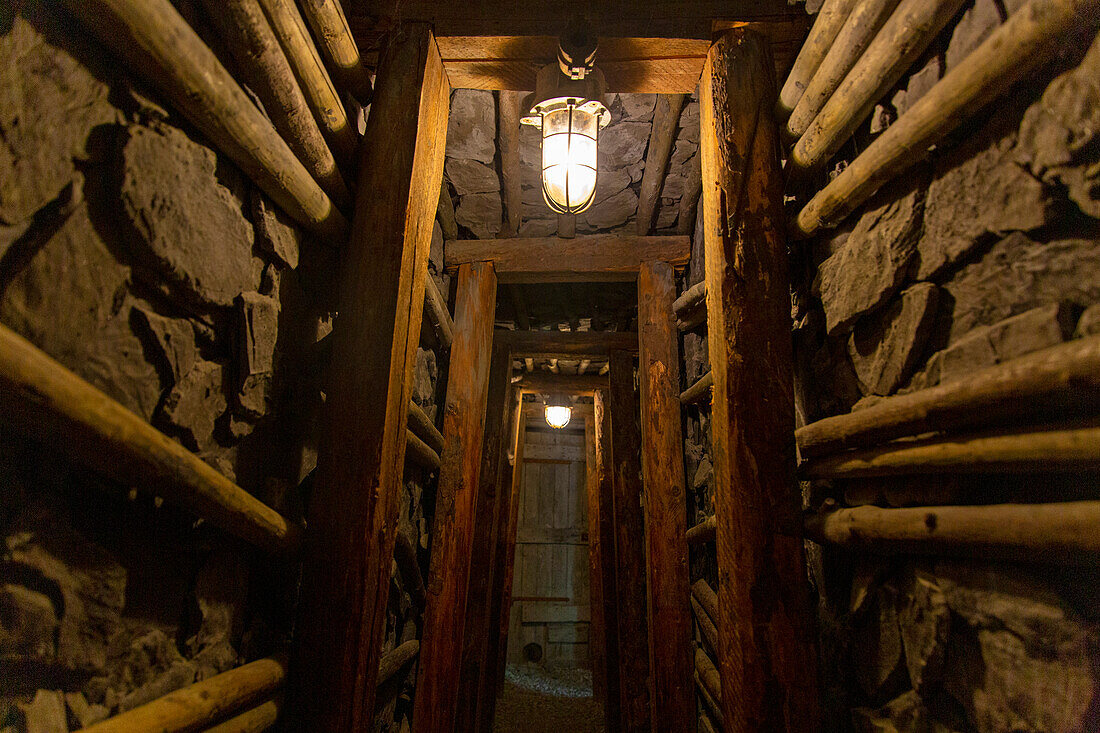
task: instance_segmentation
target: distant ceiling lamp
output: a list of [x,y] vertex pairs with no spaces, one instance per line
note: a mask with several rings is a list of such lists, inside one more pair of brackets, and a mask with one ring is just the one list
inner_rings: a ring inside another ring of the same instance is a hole
[[557,394],[548,396],[545,403],[545,420],[550,427],[557,429],[564,428],[570,423],[572,408],[569,398],[563,395]]
[[547,65],[537,73],[535,92],[528,100],[529,113],[520,122],[540,128],[542,132],[542,187],[544,200],[553,211],[563,214],[576,214],[588,208],[594,200],[597,175],[597,151],[599,131],[610,122],[610,112],[602,100],[606,85],[602,72],[594,66],[597,43],[580,21],[574,21],[569,32],[559,40],[558,63]]

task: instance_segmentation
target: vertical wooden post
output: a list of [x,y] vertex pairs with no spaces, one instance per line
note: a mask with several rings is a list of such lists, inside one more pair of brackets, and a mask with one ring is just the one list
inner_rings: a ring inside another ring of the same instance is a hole
[[507,465],[505,443],[509,437],[511,377],[511,353],[507,341],[494,339],[490,365],[484,439],[479,486],[475,500],[473,535],[470,557],[470,572],[465,612],[466,616],[458,696],[457,731],[475,731],[479,715],[484,714],[488,702],[482,692],[488,667],[487,658],[490,630],[490,591],[493,587],[498,520],[502,496],[507,493],[503,484],[503,467]]
[[592,666],[594,696],[604,705],[607,698],[607,647],[605,629],[607,621],[604,617],[604,592],[602,535],[600,531],[600,504],[599,499],[600,469],[596,451],[597,438],[595,416],[586,418],[585,426],[587,519],[589,544],[589,602],[590,606],[589,649]]
[[772,59],[766,40],[750,31],[738,28],[725,34],[711,47],[702,77],[700,93],[706,277],[709,350],[714,381],[712,429],[719,580],[719,666],[722,683],[722,706],[728,731],[786,730],[813,731],[820,729],[816,665],[802,550],[799,491],[793,476],[795,453],[790,303],[777,129],[771,111],[776,100]]
[[458,274],[455,326],[442,433],[445,439],[437,491],[427,600],[412,729],[425,733],[438,733],[454,730],[463,641],[475,505],[480,479],[497,284],[494,267],[489,261],[460,266]]
[[650,730],[648,635],[645,568],[644,522],[641,503],[642,486],[639,450],[638,406],[634,386],[634,357],[628,351],[612,351],[609,363],[609,401],[613,460],[614,518],[616,551],[615,555],[620,673],[620,699],[622,731],[646,731]]
[[602,590],[604,628],[606,691],[604,707],[607,730],[612,733],[620,730],[621,713],[620,696],[620,668],[618,623],[619,613],[617,599],[615,534],[614,521],[615,516],[610,413],[607,396],[603,390],[594,394],[595,460],[597,471],[597,495],[599,507],[598,530],[600,535]]
[[500,695],[504,684],[511,613],[511,602],[514,578],[514,565],[519,509],[519,496],[524,478],[523,456],[526,437],[526,421],[523,414],[522,396],[517,406],[514,454],[510,500],[510,511],[505,539],[505,553],[500,616],[500,635],[498,645],[496,672],[496,694]]
[[379,61],[378,86],[362,150],[354,223],[342,270],[339,322],[333,332],[333,358],[315,486],[311,495],[304,549],[300,617],[297,625],[288,706],[300,729],[339,731],[362,730],[371,724],[379,657],[384,630],[400,488],[403,474],[407,416],[421,317],[436,190],[441,179],[448,112],[449,88],[436,44],[426,25],[407,24],[390,38]]
[[652,679],[651,711],[653,731],[696,731],[691,630],[688,549],[686,539],[686,504],[681,421],[678,333],[672,306],[675,296],[674,273],[669,263],[649,262],[641,265],[638,282],[639,304],[639,379],[641,387],[641,420],[647,554],[648,617],[650,626],[650,667]]

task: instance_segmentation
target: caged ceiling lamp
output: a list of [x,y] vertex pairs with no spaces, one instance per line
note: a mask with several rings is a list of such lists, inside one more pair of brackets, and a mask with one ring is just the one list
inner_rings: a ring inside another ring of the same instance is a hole
[[602,99],[606,85],[601,71],[594,66],[597,43],[581,23],[575,22],[568,33],[560,39],[557,63],[547,65],[537,73],[535,93],[527,100],[528,113],[520,122],[541,129],[542,196],[549,207],[558,214],[577,214],[588,208],[594,200],[597,175],[597,154],[599,131],[610,122],[611,114]]
[[550,427],[557,429],[565,428],[569,423],[571,419],[572,405],[568,397],[558,394],[548,396],[545,402],[545,420]]

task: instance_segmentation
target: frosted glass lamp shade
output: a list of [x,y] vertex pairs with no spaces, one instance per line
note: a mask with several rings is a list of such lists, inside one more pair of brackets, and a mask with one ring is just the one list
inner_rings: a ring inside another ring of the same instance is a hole
[[548,425],[552,428],[561,429],[565,427],[569,424],[571,417],[571,407],[558,405],[547,405],[545,408],[545,419]]
[[523,123],[541,127],[541,174],[544,200],[553,211],[563,214],[577,214],[587,209],[593,202],[597,178],[597,158],[599,130],[609,122],[610,114],[602,102],[581,97],[560,97],[537,103],[529,115],[523,118]]

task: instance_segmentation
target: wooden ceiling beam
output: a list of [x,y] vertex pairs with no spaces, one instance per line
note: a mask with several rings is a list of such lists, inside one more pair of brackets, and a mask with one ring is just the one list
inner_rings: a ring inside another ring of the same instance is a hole
[[586,375],[556,375],[543,372],[526,373],[513,386],[523,392],[530,393],[560,392],[576,394],[585,394],[607,389],[609,385],[608,378],[604,376]]
[[566,332],[558,331],[515,331],[497,330],[494,335],[495,339],[507,342],[514,358],[563,358],[597,360],[607,360],[613,350],[636,351],[638,347],[638,335],[634,332],[600,331]]
[[647,261],[665,261],[677,267],[686,265],[690,256],[690,238],[682,235],[650,236],[606,234],[563,239],[557,237],[457,240],[445,242],[445,266],[451,272],[461,264],[482,261],[493,261],[501,283],[568,282],[607,282],[636,280],[640,265]]

